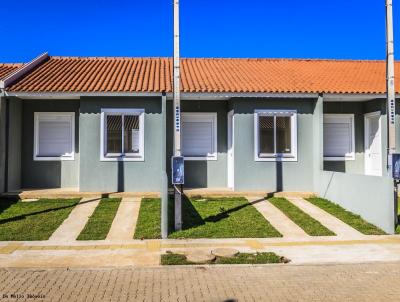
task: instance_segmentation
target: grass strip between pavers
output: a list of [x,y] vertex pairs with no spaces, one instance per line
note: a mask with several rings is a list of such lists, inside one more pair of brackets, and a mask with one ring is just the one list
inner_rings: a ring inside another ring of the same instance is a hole
[[262,264],[279,263],[283,263],[287,262],[287,259],[281,257],[271,252],[261,252],[259,253],[240,253],[233,257],[217,257],[214,261],[203,263],[194,263],[187,260],[185,255],[171,253],[161,254],[161,265],[190,265],[213,264]]
[[[182,208],[183,226],[181,231],[170,232],[169,238],[257,238],[278,237],[282,236],[257,210],[254,206],[249,203],[247,199],[241,197],[231,198],[192,198],[190,199],[185,196],[182,200]],[[170,204],[170,230],[173,230],[173,223],[174,219],[173,210],[173,201]]]
[[366,235],[385,235],[385,232],[374,225],[368,222],[361,218],[361,216],[357,215],[326,199],[318,197],[311,197],[306,199],[311,203],[339,219],[350,226],[362,233]]
[[336,234],[324,226],[319,222],[293,204],[285,198],[274,197],[267,200],[273,204],[273,205],[279,209],[290,219],[294,222],[301,228],[309,235],[314,236],[332,236],[336,235]]
[[84,228],[78,236],[77,240],[104,240],[107,236],[121,201],[121,199],[115,198],[104,198],[100,200],[98,205],[93,213],[90,217]]
[[[173,231],[174,225],[174,201],[169,199],[169,238],[252,238],[281,237],[282,235],[244,198],[207,198],[189,199],[185,197],[182,200],[183,229],[177,232]],[[161,237],[161,230],[160,223],[161,199],[143,199],[141,204],[134,239],[156,239]]]
[[135,239],[156,239],[161,238],[161,200],[156,198],[152,199],[151,197],[142,199],[138,218],[134,236]]
[[69,215],[72,210],[78,203],[80,199],[41,199],[37,201],[28,202],[4,200],[0,200],[0,241],[20,241],[43,240],[48,240],[52,234],[62,223]]

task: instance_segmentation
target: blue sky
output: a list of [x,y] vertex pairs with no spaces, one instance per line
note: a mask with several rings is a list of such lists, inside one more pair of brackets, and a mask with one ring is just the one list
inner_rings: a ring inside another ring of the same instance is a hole
[[[385,59],[385,11],[384,0],[284,0],[248,0],[244,1],[230,0],[181,0],[181,52],[183,57],[266,57],[313,58]],[[18,1],[3,1],[0,28],[2,35],[0,46],[0,62],[22,62],[27,61],[41,53],[47,51],[52,55],[65,56],[172,56],[172,0],[117,0],[113,1],[95,0],[82,0],[34,1],[20,0]],[[400,22],[395,22],[395,43],[396,59],[400,56]],[[394,8],[395,21],[400,20],[400,6]]]

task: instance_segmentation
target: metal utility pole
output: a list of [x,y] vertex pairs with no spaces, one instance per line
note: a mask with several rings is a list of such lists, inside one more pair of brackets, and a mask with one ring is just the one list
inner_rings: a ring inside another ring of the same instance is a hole
[[388,165],[391,166],[391,156],[396,150],[396,143],[395,120],[395,103],[394,68],[394,51],[393,28],[393,21],[392,4],[392,0],[386,0],[386,57],[387,87],[387,105],[388,127]]
[[[173,0],[174,12],[174,47],[173,70],[173,97],[174,113],[175,117],[174,122],[174,156],[181,156],[181,129],[180,96],[180,37],[179,14],[179,0]],[[174,185],[175,213],[175,230],[182,230],[182,185]]]

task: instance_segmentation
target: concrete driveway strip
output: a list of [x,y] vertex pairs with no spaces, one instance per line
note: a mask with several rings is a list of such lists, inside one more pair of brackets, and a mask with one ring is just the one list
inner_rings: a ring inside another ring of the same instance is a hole
[[310,237],[304,231],[284,214],[278,209],[269,202],[262,197],[247,197],[248,201],[263,215],[265,219],[269,221],[273,227],[277,229],[284,237],[297,238],[301,238]]
[[139,212],[141,202],[141,198],[135,197],[127,198],[123,198],[120,204],[116,215],[114,219],[109,232],[107,236],[106,240],[128,240],[133,238],[135,230]]
[[68,217],[61,225],[52,235],[48,241],[58,241],[62,242],[69,241],[74,241],[78,236],[86,224],[89,218],[93,213],[95,209],[98,205],[101,198],[82,198],[77,206],[73,209]]
[[346,239],[350,239],[364,237],[364,235],[348,225],[339,219],[328,213],[316,206],[307,201],[302,198],[286,198],[292,203],[303,211],[308,214],[312,217],[317,220],[326,227],[334,232],[337,236],[341,237],[345,237]]

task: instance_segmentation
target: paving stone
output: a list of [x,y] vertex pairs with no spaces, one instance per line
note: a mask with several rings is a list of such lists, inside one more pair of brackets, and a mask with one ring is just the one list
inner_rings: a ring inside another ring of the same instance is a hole
[[[1,301],[121,301],[247,301],[321,301],[328,302],[347,301],[351,302],[362,301],[399,301],[400,288],[398,284],[398,277],[400,273],[400,263],[369,263],[367,264],[335,265],[310,265],[306,266],[284,265],[241,266],[229,265],[209,267],[177,267],[90,269],[43,269],[39,270],[25,269],[0,269]],[[15,299],[10,296],[15,293],[24,294],[25,298]],[[40,299],[27,298],[27,294],[43,295]]]
[[192,251],[194,252],[189,252],[186,257],[188,261],[195,263],[205,263],[211,261],[212,261],[217,257],[208,251]]
[[225,257],[230,258],[236,256],[239,252],[238,250],[230,248],[217,248],[212,251],[212,254],[218,257]]

